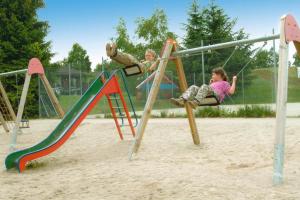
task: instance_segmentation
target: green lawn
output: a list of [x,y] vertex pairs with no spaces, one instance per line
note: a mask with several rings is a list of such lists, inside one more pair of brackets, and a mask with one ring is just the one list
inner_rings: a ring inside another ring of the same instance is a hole
[[[243,92],[242,88],[237,88],[237,92],[232,98],[233,102],[228,98],[225,103],[227,104],[231,104],[234,102],[236,104],[243,104],[241,103],[250,104],[270,103],[274,102],[274,90],[276,93],[276,89],[274,88],[273,73],[272,69],[257,69],[252,71],[253,78],[250,85],[244,90],[244,99],[243,96]],[[300,80],[297,76],[297,72],[296,68],[290,68],[289,71],[288,102],[300,102]],[[240,76],[238,81],[241,81]]]
[[[237,88],[236,93],[231,99],[226,97],[225,104],[257,104],[270,103],[274,102],[274,92],[275,90],[273,82],[273,73],[272,69],[262,68],[264,69],[257,69],[252,71],[252,76],[253,78],[250,85],[244,89],[244,97],[242,88]],[[296,68],[289,68],[288,102],[300,102],[300,80],[297,76]],[[71,96],[63,95],[58,98],[65,111],[69,110],[72,106],[80,97],[79,95],[73,95]],[[110,112],[108,104],[106,98],[103,98],[92,111],[92,114],[104,113],[108,113]],[[155,102],[154,109],[159,109],[174,108],[174,106],[170,103],[168,99],[160,99]],[[146,101],[146,97],[142,100],[136,100],[135,96],[132,97],[134,103],[135,109],[138,111],[143,110]],[[124,92],[128,107],[130,105],[127,96]],[[240,76],[238,81],[242,81]]]
[[[64,110],[67,111],[73,106],[80,97],[79,95],[73,95],[69,96],[65,95],[63,95],[59,97],[59,100]],[[91,114],[108,113],[110,113],[109,106],[107,101],[106,98],[102,98],[100,101],[92,111]],[[155,102],[154,109],[174,108],[176,107],[169,103],[169,100],[167,99],[163,99],[165,100],[158,100]],[[136,111],[140,111],[144,109],[145,104],[146,100],[135,100],[135,96],[132,97],[132,98],[134,105]],[[125,97],[128,108],[130,105],[128,98]],[[129,108],[130,111],[133,109]]]

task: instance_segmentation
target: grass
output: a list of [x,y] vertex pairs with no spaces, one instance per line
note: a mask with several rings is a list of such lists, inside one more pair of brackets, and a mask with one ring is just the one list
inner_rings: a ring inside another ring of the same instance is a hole
[[[237,92],[232,98],[233,102],[229,99],[226,100],[225,104],[254,104],[275,103],[275,95],[274,80],[274,76],[273,69],[265,68],[260,69],[252,70],[252,76],[254,77],[249,87],[245,88],[244,94],[244,98],[242,88],[237,88]],[[295,67],[289,68],[288,102],[300,102],[300,80],[297,76],[297,70]],[[241,82],[241,79],[237,80]]]
[[[80,96],[78,95],[73,95],[69,96],[67,95],[63,95],[59,97],[59,99],[60,103],[64,110],[67,111],[79,100]],[[96,106],[91,112],[91,114],[108,113],[110,113],[110,109],[107,102],[106,98],[102,98]],[[154,109],[177,108],[171,104],[170,103],[168,99],[160,99],[155,102]],[[146,100],[136,100],[134,95],[132,98],[135,110],[138,111],[140,111],[144,109],[145,104]],[[126,103],[129,108],[129,111],[132,111],[131,110],[128,98],[125,97]]]
[[[253,79],[249,87],[245,88],[244,93],[241,88],[237,88],[237,92],[231,99],[227,98],[223,104],[258,104],[275,103],[275,91],[273,81],[274,74],[273,73],[273,69],[265,68],[261,69],[256,69],[252,71],[252,75]],[[300,102],[300,80],[297,76],[297,72],[296,68],[289,68],[289,75],[288,98],[288,102]],[[64,110],[67,111],[76,103],[80,97],[79,95],[73,95],[71,96],[63,95],[58,98]],[[107,100],[103,97],[101,100],[91,112],[91,114],[110,113],[110,111]],[[177,108],[171,104],[168,99],[158,99],[155,103],[153,109],[164,109]],[[146,97],[141,100],[137,100],[135,96],[132,96],[133,103],[136,111],[139,111],[143,110],[146,102]],[[208,109],[205,115],[210,116],[216,116],[220,115],[225,116],[224,111],[218,111]],[[161,117],[178,117],[177,114],[171,114],[161,113]],[[128,107],[130,106],[128,98],[126,94],[124,94]],[[241,109],[241,116],[243,112],[246,117],[246,115]],[[250,112],[249,110],[245,110],[245,112]],[[134,94],[133,90],[131,93]],[[240,79],[237,81],[241,81]]]
[[195,114],[196,117],[207,118],[207,117],[214,118],[220,117],[225,118],[241,118],[245,117],[250,118],[258,118],[271,117],[275,117],[275,111],[273,111],[270,107],[266,106],[248,105],[244,105],[246,106],[241,107],[236,111],[226,110],[228,109],[222,109],[215,107],[206,107],[202,109],[198,109]]

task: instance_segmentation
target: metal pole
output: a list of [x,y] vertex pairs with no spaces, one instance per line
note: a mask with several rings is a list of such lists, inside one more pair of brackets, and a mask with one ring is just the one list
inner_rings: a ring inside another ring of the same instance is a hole
[[[273,102],[276,102],[276,94],[277,80],[276,82],[277,78],[277,72],[276,74],[277,63],[276,57],[275,44],[275,40],[273,40],[273,84],[274,82],[273,88],[272,86],[274,92],[273,95]],[[272,31],[273,33],[274,36],[274,27]]]
[[26,73],[27,71],[27,69],[24,69],[20,70],[12,71],[8,72],[2,73],[1,72],[0,77],[4,76],[13,75],[21,73]]
[[101,65],[102,69],[102,73],[104,70],[104,63],[103,65],[104,61],[103,56],[101,57],[102,61],[102,65],[101,63],[102,67]]
[[245,104],[245,97],[244,84],[244,71],[242,71],[242,87],[243,101],[244,106]]
[[38,84],[39,98],[38,97],[39,101],[39,118],[41,118],[41,91],[40,82],[40,78],[38,75]]
[[196,80],[195,82],[196,77],[195,76],[195,72],[193,72],[193,80],[195,86],[196,84]]
[[80,63],[80,93],[82,97],[82,63]]
[[[205,71],[204,66],[204,51],[202,51],[202,70],[203,84],[205,84],[205,74],[204,69]],[[201,45],[203,48],[203,40],[201,40]]]
[[171,82],[172,88],[172,97],[174,97],[174,85],[173,72],[171,71],[170,70],[171,74],[171,78],[172,84]]
[[71,74],[70,63],[68,64],[69,70],[69,97],[71,94]]
[[279,34],[276,35],[268,36],[251,39],[246,39],[228,42],[211,45],[200,47],[189,49],[178,51],[173,53],[172,56],[187,56],[199,53],[204,51],[220,49],[227,48],[240,45],[266,41],[270,40],[279,39]]

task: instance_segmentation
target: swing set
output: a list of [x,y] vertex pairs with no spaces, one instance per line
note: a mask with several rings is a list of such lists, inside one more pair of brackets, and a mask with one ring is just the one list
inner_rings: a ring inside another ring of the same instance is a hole
[[[133,154],[137,154],[146,129],[147,124],[151,114],[152,108],[155,102],[159,90],[159,86],[162,80],[169,60],[173,61],[175,63],[177,72],[179,79],[179,86],[182,93],[187,89],[187,83],[182,64],[181,57],[188,57],[203,52],[232,47],[236,47],[234,51],[226,61],[223,68],[236,50],[237,46],[256,43],[259,42],[264,42],[264,44],[261,48],[257,50],[254,56],[265,46],[267,41],[280,39],[279,52],[278,83],[277,94],[276,122],[274,160],[274,166],[273,181],[275,185],[282,183],[283,179],[284,138],[285,132],[286,113],[288,73],[288,47],[290,42],[293,42],[300,57],[300,30],[293,16],[289,15],[286,15],[281,18],[280,25],[280,34],[250,39],[246,39],[222,43],[183,50],[178,51],[178,46],[175,40],[169,39],[166,41],[159,63],[157,70],[153,73],[154,79],[145,107],[137,129],[136,136],[131,150],[129,154],[129,159],[132,159]],[[185,103],[185,107],[191,131],[192,138],[195,145],[199,145],[200,141],[198,132],[191,106],[187,103]],[[236,74],[239,75],[249,64],[253,58],[246,63],[246,65]],[[127,71],[126,75],[130,75],[131,65],[129,68],[125,67],[123,71]],[[135,74],[140,71],[139,65],[135,65],[134,75]]]
[[[8,72],[0,74],[0,77],[6,77],[11,75],[15,75],[17,81],[17,74],[25,74],[25,79],[18,108],[17,115],[15,114],[2,84],[0,82],[0,101],[1,107],[0,105],[1,110],[0,115],[1,123],[6,131],[6,132],[11,132],[10,152],[11,151],[15,150],[17,140],[17,136],[20,132],[20,128],[24,127],[29,129],[29,123],[28,119],[23,119],[23,113],[30,84],[31,76],[37,74],[42,81],[43,84],[52,104],[58,115],[61,119],[64,115],[64,112],[45,74],[44,69],[40,61],[36,58],[32,58],[29,62],[28,69],[24,69],[15,71]],[[10,124],[10,126],[7,125]]]

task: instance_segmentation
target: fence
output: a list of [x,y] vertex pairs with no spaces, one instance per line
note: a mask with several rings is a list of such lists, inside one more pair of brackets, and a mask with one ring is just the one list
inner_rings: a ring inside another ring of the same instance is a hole
[[[268,68],[252,68],[246,77],[243,71],[239,74],[238,81],[238,85],[235,94],[230,97],[225,98],[224,105],[234,105],[238,104],[242,105],[251,104],[270,104],[275,103],[276,97],[276,82],[277,68],[270,67]],[[47,68],[46,73],[47,77],[52,85],[59,100],[65,111],[68,111],[80,97],[84,93],[100,72],[84,72],[79,69],[74,69],[73,65],[69,65],[58,69]],[[178,97],[180,93],[178,85],[178,81],[176,71],[174,66],[169,66],[161,85],[157,100],[154,106],[154,110],[168,109],[177,108],[168,101],[172,97]],[[146,102],[152,82],[151,79],[138,89],[135,87],[138,85],[150,75],[148,74],[137,76],[127,78],[127,85],[134,104],[137,111],[142,111]],[[289,91],[288,102],[300,102],[300,80],[298,77],[298,72],[296,67],[289,67]],[[39,113],[41,118],[45,118],[54,117],[56,114],[47,96],[42,84],[39,84]],[[206,77],[206,84],[208,81],[211,73],[205,73],[205,74],[193,72],[185,74],[189,85],[199,85],[203,84],[203,76]],[[104,97],[92,112],[92,114],[109,113],[109,107]]]

